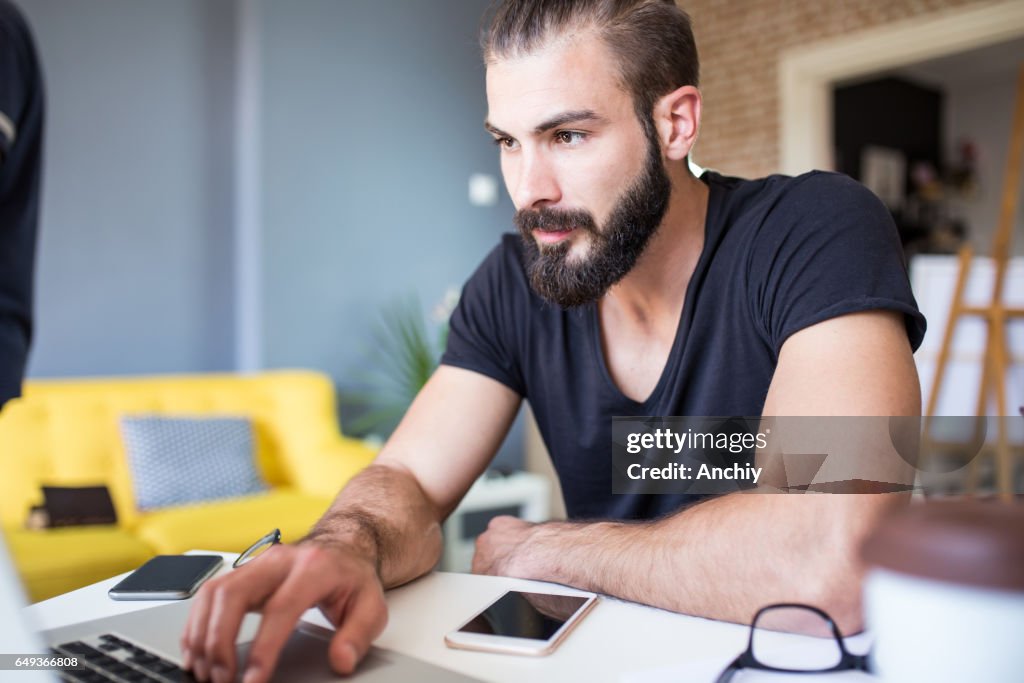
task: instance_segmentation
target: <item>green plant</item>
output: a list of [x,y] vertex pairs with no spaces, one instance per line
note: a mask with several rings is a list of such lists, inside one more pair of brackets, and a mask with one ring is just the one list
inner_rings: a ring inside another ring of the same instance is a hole
[[450,291],[434,311],[435,321],[438,325],[436,340],[432,339],[418,299],[415,295],[404,298],[385,308],[372,334],[374,345],[370,353],[371,363],[361,382],[364,386],[347,394],[342,400],[343,404],[355,408],[358,413],[346,425],[346,431],[356,435],[372,435],[384,438],[392,432],[418,393],[436,369],[447,341],[448,319],[459,295]]

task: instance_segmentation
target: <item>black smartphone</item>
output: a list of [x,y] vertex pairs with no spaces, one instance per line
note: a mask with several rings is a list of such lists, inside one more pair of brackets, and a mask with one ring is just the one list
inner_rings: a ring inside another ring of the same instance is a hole
[[224,562],[220,555],[161,555],[151,559],[108,591],[108,595],[114,600],[163,600],[186,599],[193,595],[202,583],[216,572]]

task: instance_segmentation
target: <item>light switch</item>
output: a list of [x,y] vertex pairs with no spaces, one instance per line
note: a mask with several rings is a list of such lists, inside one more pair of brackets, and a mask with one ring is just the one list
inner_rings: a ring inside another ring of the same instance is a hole
[[468,186],[469,202],[475,206],[494,206],[498,201],[498,183],[496,178],[492,174],[475,173],[470,176]]

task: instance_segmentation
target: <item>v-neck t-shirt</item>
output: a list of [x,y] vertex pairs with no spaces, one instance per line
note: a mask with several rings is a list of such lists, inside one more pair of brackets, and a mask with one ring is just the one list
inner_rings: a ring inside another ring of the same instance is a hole
[[911,347],[917,350],[926,328],[912,293],[896,228],[885,206],[861,184],[840,174],[817,171],[795,177],[776,175],[757,180],[733,179],[708,170],[700,177],[709,190],[703,249],[687,287],[676,335],[661,376],[649,397],[641,403],[624,395],[613,380],[605,362],[596,302],[569,310],[546,301],[531,290],[525,271],[521,237],[507,233],[470,278],[452,316],[443,364],[475,371],[505,384],[529,402],[559,478],[570,519],[648,519],[667,514],[703,499],[691,494],[612,494],[612,416],[760,416],[783,342],[796,331],[828,319],[858,311],[891,310],[903,313]]

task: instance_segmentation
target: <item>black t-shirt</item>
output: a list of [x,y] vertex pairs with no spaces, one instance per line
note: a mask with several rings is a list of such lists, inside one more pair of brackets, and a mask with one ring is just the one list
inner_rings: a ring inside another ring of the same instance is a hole
[[0,0],[0,406],[20,393],[32,330],[33,277],[38,216],[43,116],[43,86],[35,50],[27,25],[14,6],[6,0]]
[[885,207],[858,182],[836,173],[814,172],[793,178],[778,175],[752,181],[706,172],[701,179],[710,187],[704,247],[688,287],[677,333],[664,371],[650,397],[641,403],[624,396],[611,379],[603,356],[596,303],[566,310],[546,302],[531,290],[522,263],[520,237],[507,234],[468,281],[452,318],[444,364],[474,370],[506,385],[529,401],[562,486],[570,518],[650,519],[700,500],[692,495],[612,494],[611,421],[612,416],[760,416],[783,342],[794,332],[824,320],[855,311],[887,309],[904,313],[910,345],[916,350],[924,336],[925,322],[912,295],[895,226]]

